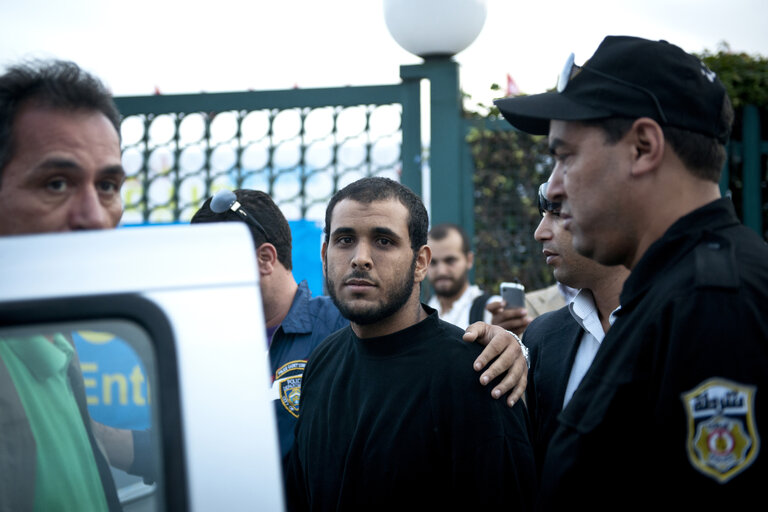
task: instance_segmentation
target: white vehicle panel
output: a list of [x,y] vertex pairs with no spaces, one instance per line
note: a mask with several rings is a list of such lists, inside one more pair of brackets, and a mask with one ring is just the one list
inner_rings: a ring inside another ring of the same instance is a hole
[[50,296],[70,296],[172,289],[230,284],[256,284],[258,279],[253,243],[246,226],[240,222],[187,225],[123,228],[112,230],[13,236],[0,238],[0,281],[4,300],[20,300]]
[[111,296],[133,293],[153,303],[166,315],[175,343],[188,502],[189,510],[283,510],[282,478],[274,411],[270,393],[265,331],[254,249],[248,227],[239,223],[217,223],[186,226],[159,226],[61,234],[29,235],[0,238],[0,312],[6,303],[63,298]]

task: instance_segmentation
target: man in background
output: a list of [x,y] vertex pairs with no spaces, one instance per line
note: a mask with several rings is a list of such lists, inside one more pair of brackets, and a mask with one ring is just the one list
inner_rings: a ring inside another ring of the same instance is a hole
[[[284,461],[293,443],[295,422],[299,415],[299,402],[302,386],[302,378],[309,354],[329,335],[348,324],[328,296],[312,296],[306,280],[297,283],[292,272],[292,238],[289,224],[280,210],[268,194],[257,190],[239,189],[234,191],[239,206],[251,221],[247,223],[254,242],[259,278],[272,374],[272,385],[281,451]],[[211,210],[212,198],[208,198],[191,219],[191,223],[231,221],[241,221],[246,218],[229,210],[219,213]]]
[[[492,323],[492,312],[485,308],[491,303],[501,303],[501,296],[482,291],[477,285],[469,285],[469,273],[474,263],[474,254],[470,249],[470,244],[467,234],[460,226],[449,223],[435,225],[429,232],[428,244],[432,252],[432,258],[428,271],[428,278],[434,293],[428,302],[429,306],[437,310],[441,319],[463,328],[477,321]],[[506,309],[503,327],[519,335],[525,328],[530,320],[524,308]]]
[[542,218],[533,236],[542,244],[542,252],[557,281],[578,291],[572,301],[560,309],[546,313],[534,319],[526,330],[523,339],[529,350],[530,365],[528,386],[526,390],[527,403],[533,429],[533,442],[537,463],[537,469],[541,469],[547,445],[557,425],[557,416],[568,403],[594,358],[614,318],[613,312],[619,307],[619,295],[629,272],[623,265],[605,266],[577,253],[573,247],[571,234],[563,226],[563,220],[560,216],[560,204],[547,199],[547,182],[539,188],[538,198],[539,210]]

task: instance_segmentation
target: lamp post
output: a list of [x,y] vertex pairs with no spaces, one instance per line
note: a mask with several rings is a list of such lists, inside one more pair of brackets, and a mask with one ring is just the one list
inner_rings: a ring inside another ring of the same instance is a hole
[[483,27],[487,12],[485,0],[383,0],[384,14],[388,29],[397,43],[406,50],[422,58],[422,64],[400,66],[400,76],[405,81],[427,79],[430,83],[430,148],[429,157],[430,179],[430,218],[432,225],[444,222],[451,222],[464,226],[471,237],[473,233],[473,188],[472,177],[468,172],[462,173],[465,148],[458,64],[452,57],[466,48],[476,39]]

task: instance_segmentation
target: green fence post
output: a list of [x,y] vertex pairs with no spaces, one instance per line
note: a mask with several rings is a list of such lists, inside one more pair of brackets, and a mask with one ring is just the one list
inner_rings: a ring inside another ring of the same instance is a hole
[[403,80],[402,116],[401,121],[402,135],[401,156],[402,164],[401,183],[409,188],[418,195],[422,196],[422,151],[421,142],[420,81],[416,79]]
[[760,180],[760,163],[761,159],[760,144],[760,132],[759,111],[755,105],[745,105],[743,113],[743,193],[742,208],[744,224],[757,232],[762,238],[762,206]]
[[465,212],[472,212],[472,189],[466,187],[462,175],[462,147],[464,134],[461,113],[461,97],[459,87],[458,63],[449,57],[428,57],[423,64],[401,66],[400,75],[402,79],[428,79],[430,83],[430,141],[429,164],[431,173],[430,220],[432,225],[443,222],[451,222],[464,226]]

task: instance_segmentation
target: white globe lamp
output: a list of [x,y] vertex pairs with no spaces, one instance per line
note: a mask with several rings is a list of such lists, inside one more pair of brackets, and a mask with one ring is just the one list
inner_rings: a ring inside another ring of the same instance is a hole
[[409,52],[423,58],[436,57],[450,57],[467,48],[476,38],[482,30],[487,14],[486,0],[383,0],[385,22],[391,35],[400,46]]

